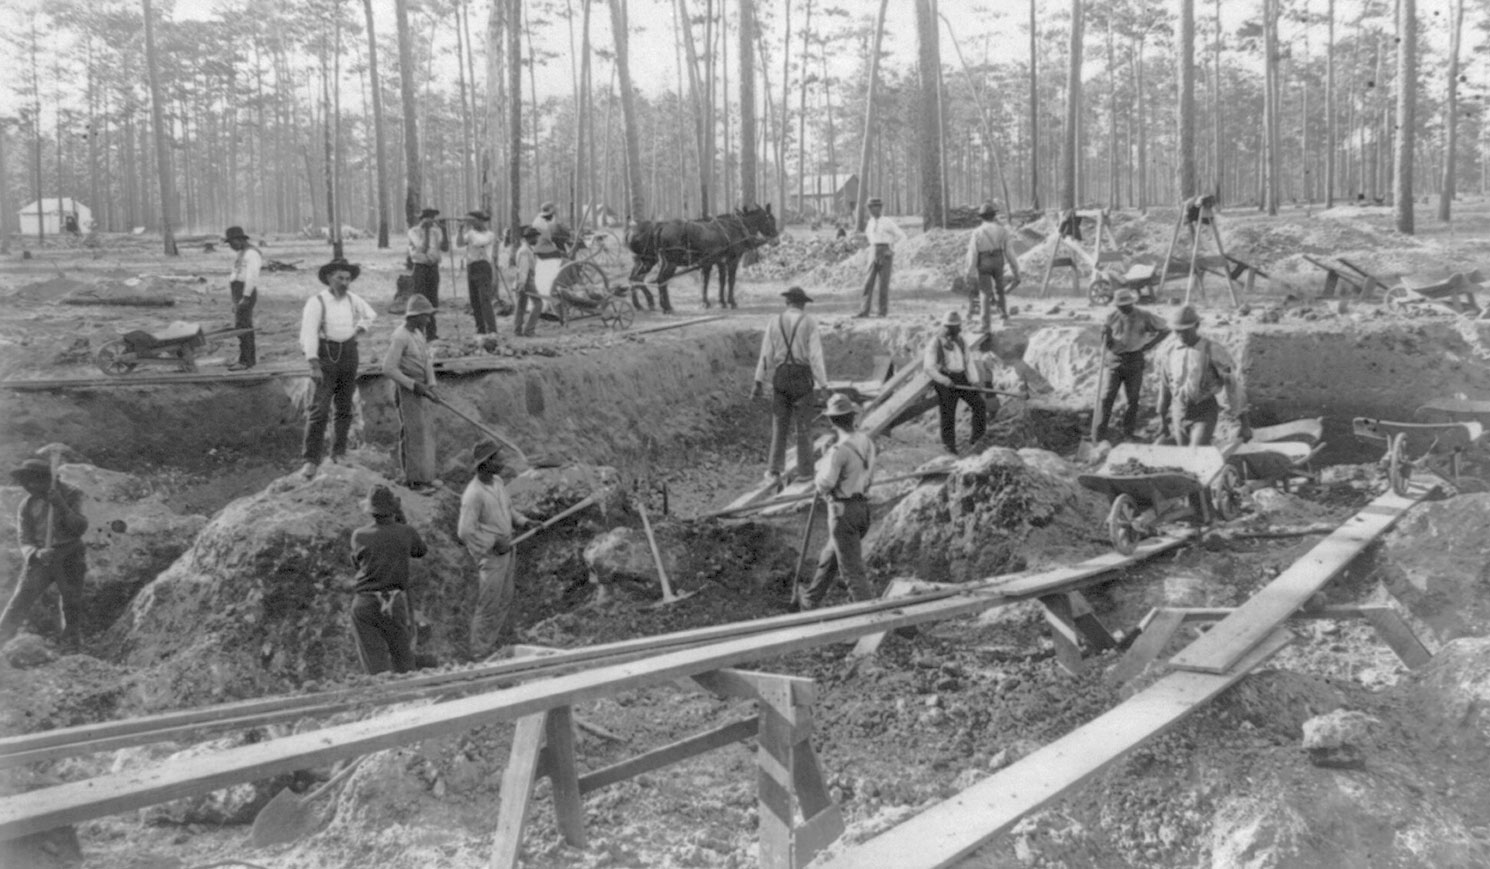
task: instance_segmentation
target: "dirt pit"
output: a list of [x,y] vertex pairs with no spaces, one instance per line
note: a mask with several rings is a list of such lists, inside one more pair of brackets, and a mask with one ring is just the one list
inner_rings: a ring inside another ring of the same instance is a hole
[[[593,321],[541,325],[538,339],[500,338],[495,369],[441,381],[459,408],[504,428],[538,464],[611,466],[621,495],[614,511],[583,514],[523,548],[514,639],[565,649],[786,613],[805,515],[727,522],[697,520],[757,482],[763,467],[769,409],[746,398],[761,325],[791,282],[813,294],[833,379],[868,378],[880,357],[909,358],[956,299],[945,292],[963,234],[915,236],[890,318],[856,322],[858,256],[842,246],[803,242],[767,260],[769,279],[745,280],[742,309],[719,321],[650,334],[612,335]],[[1480,788],[1490,769],[1471,709],[1485,660],[1476,577],[1436,581],[1413,569],[1419,536],[1438,541],[1430,571],[1467,571],[1484,560],[1434,505],[1326,590],[1331,603],[1395,602],[1438,658],[1420,673],[1407,670],[1362,622],[1304,622],[1291,629],[1296,641],[1261,673],[967,861],[969,866],[1477,865],[1489,862]],[[237,698],[381,684],[358,674],[342,600],[320,588],[337,571],[358,490],[391,474],[395,424],[385,383],[364,380],[351,463],[302,491],[283,479],[297,464],[303,377],[256,382],[7,392],[0,451],[9,463],[54,440],[75,448],[77,475],[128,474],[139,501],[179,519],[177,551],[129,547],[101,537],[89,545],[96,577],[161,556],[153,581],[118,584],[80,654],[29,634],[0,663],[4,734],[11,735]],[[1336,244],[1379,252],[1383,268],[1443,254],[1456,263],[1485,253],[1470,234],[1395,240],[1377,214],[1352,212],[1262,220],[1237,214],[1222,224],[1252,256],[1282,258],[1279,283],[1234,311],[1211,289],[1204,330],[1232,347],[1246,371],[1256,425],[1324,415],[1329,446],[1319,480],[1289,493],[1258,491],[1233,535],[1218,535],[1086,592],[1108,627],[1131,628],[1154,606],[1235,607],[1307,551],[1318,537],[1265,538],[1267,532],[1343,521],[1380,490],[1379,447],[1353,441],[1350,418],[1399,414],[1440,393],[1490,398],[1484,333],[1443,313],[1391,317],[1375,304],[1313,300],[1293,255]],[[813,740],[831,796],[843,808],[852,844],[956,793],[1118,704],[1135,688],[1108,678],[1118,653],[1093,655],[1079,678],[1061,671],[1039,607],[1025,603],[887,638],[876,659],[851,667],[839,645],[747,665],[818,681]],[[944,483],[899,486],[876,498],[870,562],[878,586],[896,577],[962,582],[1021,565],[1065,564],[1107,551],[1100,507],[1068,485],[1096,383],[1100,311],[1074,298],[1036,298],[1028,280],[1001,345],[999,383],[1049,385],[1051,391],[1004,401],[991,424],[993,446]],[[7,846],[5,866],[190,867],[237,860],[271,868],[487,866],[512,726],[496,725],[375,754],[323,808],[327,823],[299,843],[254,850],[245,823],[283,785],[303,789],[333,772],[323,767],[136,814],[109,816]],[[596,791],[584,799],[587,847],[564,846],[542,783],[522,850],[526,867],[755,866],[759,858],[753,740]],[[132,249],[85,262],[0,263],[0,370],[12,377],[94,376],[77,345],[166,319],[224,320],[226,257],[192,253],[167,265]],[[579,731],[579,764],[590,771],[750,714],[751,705],[671,685],[597,700],[574,711],[608,735]],[[451,500],[470,472],[461,459],[475,432],[457,418],[441,416],[437,433],[447,493],[419,501],[419,523],[445,554],[417,569],[429,645],[448,669],[466,662],[460,615],[474,573],[455,543]],[[646,504],[683,602],[651,609],[659,590],[643,565],[592,581],[582,551],[602,531],[642,528],[633,497]],[[112,772],[130,773],[196,746],[183,742],[41,763],[0,773],[10,794]],[[294,365],[293,324],[315,278],[305,271],[270,274],[259,313],[263,367]],[[1306,720],[1349,709],[1373,719],[1363,769],[1322,769],[1301,748]],[[882,439],[884,478],[922,466],[940,452],[933,412]],[[65,305],[61,300],[141,277],[172,309]],[[357,288],[382,305],[399,270],[393,256],[352,242],[349,256],[366,264]],[[216,553],[241,551],[278,516],[286,529],[252,544],[264,561],[207,588]],[[1167,233],[1172,214],[1119,221],[1135,252]],[[997,496],[1033,481],[1051,476],[1032,511]],[[468,318],[452,310],[440,323],[452,345],[473,346]],[[253,742],[321,723],[308,721],[220,737]],[[285,240],[275,257],[311,259],[323,252]],[[696,285],[683,278],[673,297],[696,307]],[[7,594],[19,563],[7,553],[0,591]],[[633,331],[677,321],[642,312]],[[379,322],[367,356],[379,354],[389,328]],[[815,554],[824,537],[820,523],[806,545]]]

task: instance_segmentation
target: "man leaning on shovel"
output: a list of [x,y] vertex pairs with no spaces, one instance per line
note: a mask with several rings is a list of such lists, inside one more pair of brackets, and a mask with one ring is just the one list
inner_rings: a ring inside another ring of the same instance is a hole
[[513,508],[500,474],[504,464],[500,448],[493,440],[481,440],[473,446],[472,458],[475,465],[475,474],[462,494],[457,534],[478,565],[478,591],[470,619],[470,649],[474,660],[484,659],[499,646],[501,637],[510,623],[515,595],[516,556],[513,544],[513,530],[537,523]]
[[798,610],[809,610],[819,606],[831,588],[835,576],[841,575],[854,602],[865,601],[872,597],[862,553],[862,542],[870,529],[871,513],[867,494],[872,482],[877,451],[869,435],[857,429],[855,423],[859,409],[846,395],[834,394],[822,415],[832,424],[836,438],[824,467],[815,478],[815,493],[827,502],[829,539],[821,551],[813,577],[796,602]]

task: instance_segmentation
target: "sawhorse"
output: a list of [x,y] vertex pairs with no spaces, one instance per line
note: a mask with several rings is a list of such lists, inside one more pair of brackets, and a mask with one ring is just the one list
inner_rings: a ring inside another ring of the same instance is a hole
[[496,838],[491,863],[492,869],[515,869],[519,864],[521,842],[537,778],[550,778],[557,826],[566,844],[583,849],[587,842],[581,798],[589,792],[752,737],[757,740],[760,865],[764,869],[801,869],[845,831],[842,813],[829,794],[810,743],[816,687],[811,679],[729,669],[694,675],[691,682],[716,695],[757,701],[756,714],[582,775],[576,761],[573,712],[570,706],[556,707],[518,720],[509,762],[503,774]]
[[1116,648],[1124,642],[1121,637],[1110,632],[1098,618],[1090,605],[1078,590],[1041,596],[1039,600],[1047,623],[1050,627],[1055,650],[1056,663],[1073,676],[1079,676],[1084,670],[1083,642],[1088,650],[1095,652]]

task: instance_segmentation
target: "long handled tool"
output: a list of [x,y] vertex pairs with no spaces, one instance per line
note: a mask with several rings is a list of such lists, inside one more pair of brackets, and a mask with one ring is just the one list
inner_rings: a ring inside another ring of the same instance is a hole
[[696,591],[685,592],[681,594],[674,594],[645,506],[639,497],[634,503],[637,510],[642,520],[644,529],[659,577],[663,593],[663,599],[649,608],[656,608],[674,603],[695,595]]
[[[703,514],[696,518],[705,519],[726,518],[741,514],[757,512],[776,507],[804,502],[814,497],[812,491],[796,494],[779,496],[772,499]],[[950,468],[945,466],[927,470],[908,473],[873,481],[871,488],[912,480],[923,480],[931,477],[946,476],[950,474]]]
[[303,837],[316,827],[320,819],[311,808],[311,804],[324,795],[334,790],[366,760],[368,754],[354,760],[324,784],[302,796],[286,788],[274,796],[256,816],[252,829],[252,842],[255,847],[260,847],[293,842]]
[[972,392],[981,394],[1026,399],[1031,397],[1031,393],[1027,390],[1019,392],[1014,392],[972,385],[959,385],[955,384],[951,387],[956,391]]
[[516,443],[497,432],[478,419],[460,410],[442,398],[432,397],[432,401],[455,415],[471,424],[483,433],[512,450],[516,453],[525,467],[531,464],[523,451]]
[[807,559],[808,547],[816,514],[819,505],[822,501],[822,496],[814,491],[803,533],[800,554],[794,570],[792,584],[792,603],[800,606],[800,583],[801,573]]
[[590,495],[585,498],[546,520],[537,527],[527,531],[513,539],[512,544],[514,546],[551,527],[566,518],[596,503],[596,496]]

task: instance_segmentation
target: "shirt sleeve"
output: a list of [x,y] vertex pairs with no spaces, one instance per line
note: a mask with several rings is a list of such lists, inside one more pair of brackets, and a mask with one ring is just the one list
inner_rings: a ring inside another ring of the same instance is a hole
[[29,514],[26,508],[32,498],[29,497],[23,500],[17,512],[17,535],[23,559],[28,559],[35,550],[40,547],[41,540],[37,532],[36,523]]
[[323,312],[323,305],[318,294],[307,300],[303,309],[300,333],[300,346],[307,360],[314,360],[318,358],[319,344],[319,331],[321,319]]
[[841,448],[841,444],[836,444],[830,454],[829,459],[818,473],[814,481],[817,492],[822,495],[829,495],[836,486],[843,471],[846,450]]
[[420,251],[418,241],[416,238],[417,227],[412,227],[406,232],[407,248],[407,253],[410,258],[415,258],[417,254],[422,256],[422,251]]
[[469,486],[462,492],[457,532],[458,537],[474,554],[479,555],[474,549],[476,541],[476,531],[482,514],[482,500],[473,487]]
[[353,302],[354,324],[354,330],[359,330],[370,333],[372,323],[377,319],[377,314],[370,304],[358,294],[348,293]]
[[946,375],[939,369],[937,355],[937,338],[932,338],[927,344],[923,351],[922,367],[933,380],[939,383],[947,381]]
[[808,332],[808,359],[813,375],[816,386],[820,389],[827,389],[827,377],[821,338],[815,321],[804,315],[804,320],[808,321],[804,325]]
[[754,377],[754,381],[758,383],[765,383],[768,367],[773,356],[772,351],[772,333],[774,326],[774,321],[772,325],[768,325],[763,333],[760,351]]
[[406,391],[412,389],[414,382],[412,378],[400,370],[400,363],[409,341],[409,332],[405,329],[395,329],[392,334],[389,346],[385,355],[382,368],[383,373]]
[[257,250],[249,249],[244,257],[245,267],[243,280],[245,287],[245,293],[252,291],[257,288],[263,260],[262,256]]
[[970,272],[975,270],[977,264],[978,254],[978,236],[982,229],[977,229],[972,232],[969,238],[966,256],[965,271]]
[[1234,416],[1242,414],[1247,410],[1245,389],[1241,378],[1241,374],[1231,353],[1219,342],[1211,341],[1211,360],[1222,380],[1224,385],[1221,395],[1225,406]]

